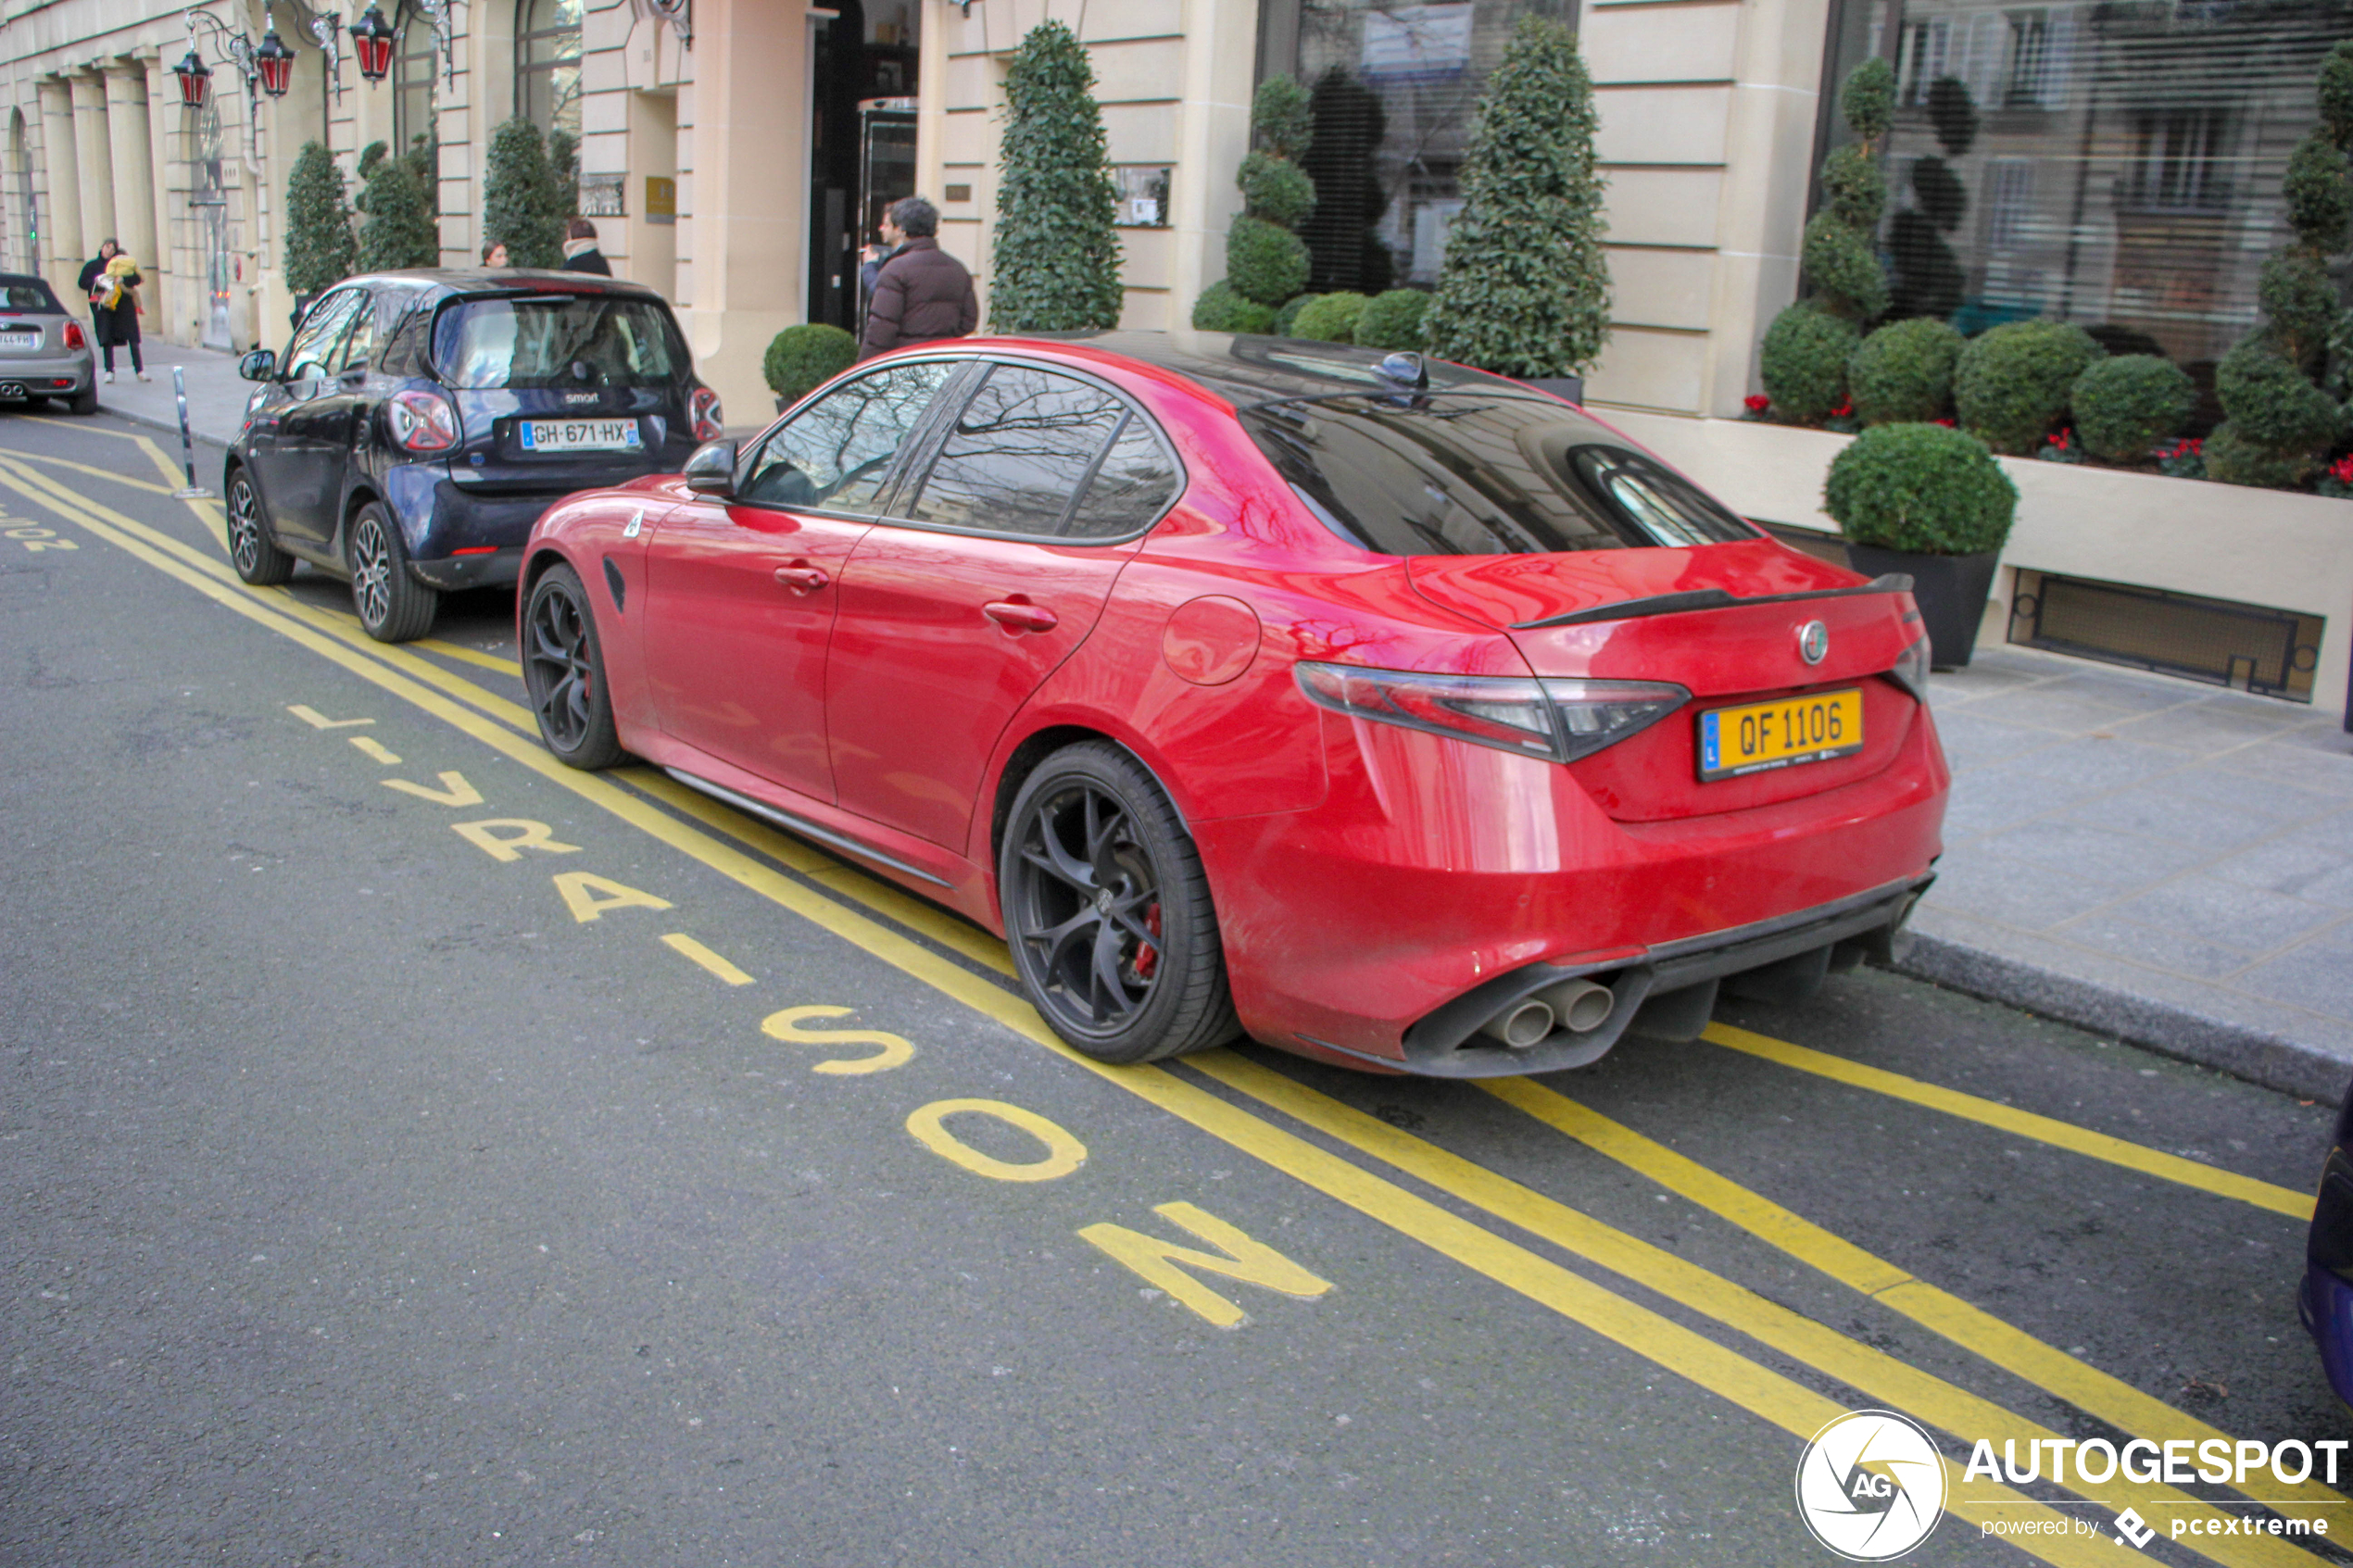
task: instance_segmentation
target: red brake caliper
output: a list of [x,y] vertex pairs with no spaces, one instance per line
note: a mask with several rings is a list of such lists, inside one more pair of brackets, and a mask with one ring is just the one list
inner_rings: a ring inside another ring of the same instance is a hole
[[[1139,948],[1135,960],[1135,969],[1139,978],[1150,980],[1155,972],[1157,961],[1157,948],[1150,944],[1141,944]],[[1145,920],[1145,928],[1153,937],[1161,935],[1161,907],[1155,901],[1148,909]]]

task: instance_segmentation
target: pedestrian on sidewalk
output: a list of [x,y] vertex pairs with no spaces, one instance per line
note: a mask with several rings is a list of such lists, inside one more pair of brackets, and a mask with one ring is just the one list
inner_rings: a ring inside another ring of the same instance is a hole
[[484,245],[482,249],[482,263],[484,268],[504,269],[510,266],[507,247],[503,242],[493,241]]
[[862,360],[898,346],[971,334],[980,320],[972,275],[955,257],[939,249],[937,241],[937,209],[921,196],[909,196],[889,206],[879,227],[884,241],[896,248],[875,274],[859,357]]
[[80,272],[78,287],[85,297],[90,296],[98,278],[105,270],[107,265],[121,250],[116,240],[110,238],[103,241],[95,257],[84,264]]
[[564,259],[560,270],[611,276],[612,270],[607,258],[600,253],[596,227],[588,219],[575,217],[569,220],[567,239],[563,246]]
[[133,258],[118,248],[91,284],[90,299],[96,338],[104,358],[104,382],[114,383],[114,351],[117,346],[127,346],[132,370],[141,383],[153,379],[144,369],[138,317],[145,312],[137,292],[144,280]]

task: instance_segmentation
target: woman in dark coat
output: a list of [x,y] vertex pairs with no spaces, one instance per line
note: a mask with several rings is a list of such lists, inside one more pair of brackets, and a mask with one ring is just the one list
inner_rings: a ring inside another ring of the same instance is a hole
[[136,379],[144,382],[151,379],[144,368],[138,316],[143,312],[137,291],[143,280],[132,257],[118,251],[91,284],[91,307],[96,339],[104,357],[105,379],[109,383],[114,380],[114,347],[127,345]]

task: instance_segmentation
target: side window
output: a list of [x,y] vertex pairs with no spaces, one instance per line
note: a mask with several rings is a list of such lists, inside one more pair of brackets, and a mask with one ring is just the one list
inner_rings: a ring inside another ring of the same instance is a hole
[[380,313],[376,301],[371,299],[364,302],[357,312],[353,325],[335,352],[330,358],[330,374],[338,374],[368,365],[371,358],[378,337],[377,328]]
[[892,367],[861,378],[825,395],[770,435],[754,455],[737,494],[739,500],[786,508],[869,511],[902,447],[935,396],[960,366],[953,361],[926,361]]
[[284,379],[290,381],[312,380],[333,373],[329,365],[353,313],[368,298],[363,289],[339,291],[315,304],[290,344],[284,362]]
[[421,377],[427,373],[422,361],[423,345],[433,312],[418,305],[412,296],[404,296],[399,302],[406,309],[395,320],[376,359],[376,368],[384,375],[406,378]]
[[1151,523],[1175,497],[1179,486],[1176,465],[1142,417],[1131,413],[1106,454],[1093,480],[1073,511],[1064,533],[1073,538],[1117,538],[1135,533]]
[[1128,410],[1117,398],[1081,381],[1030,367],[996,365],[959,416],[909,513],[913,520],[945,526],[1009,534],[1051,535],[1060,533],[1070,505]]

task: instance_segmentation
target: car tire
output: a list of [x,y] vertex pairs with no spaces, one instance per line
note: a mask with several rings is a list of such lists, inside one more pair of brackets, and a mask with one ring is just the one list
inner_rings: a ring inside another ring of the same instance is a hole
[[99,410],[98,394],[94,381],[92,385],[73,395],[67,401],[67,406],[70,413],[77,416],[94,416]]
[[619,741],[592,608],[580,577],[568,565],[550,568],[532,587],[523,614],[522,662],[528,696],[544,743],[559,759],[577,769],[591,771],[611,767],[626,755]]
[[413,578],[399,531],[380,503],[369,502],[355,514],[349,526],[346,555],[351,574],[354,603],[363,628],[373,639],[389,644],[417,639],[430,630],[437,610],[439,593]]
[[233,566],[243,582],[257,586],[278,585],[289,581],[296,565],[295,558],[277,546],[260,499],[248,473],[239,468],[229,481],[226,510],[227,542]]
[[1086,742],[1054,752],[1024,781],[1011,809],[1000,856],[999,892],[1007,936],[1026,995],[1056,1034],[1088,1058],[1118,1065],[1147,1062],[1225,1044],[1240,1034],[1228,986],[1216,917],[1198,851],[1176,809],[1151,774],[1126,751],[1107,742]]

